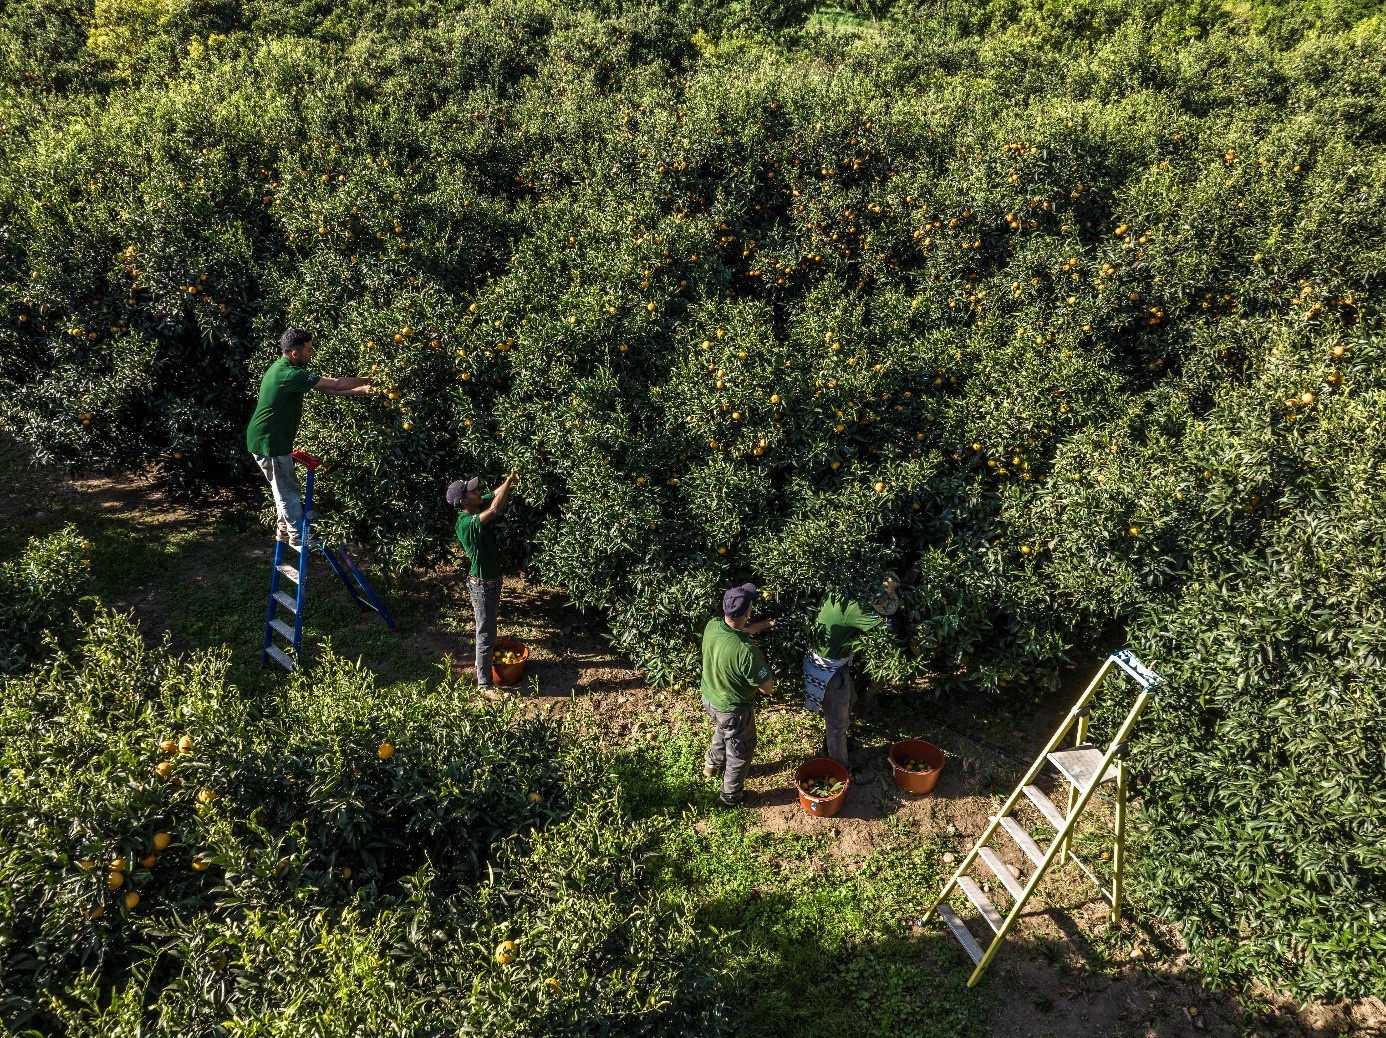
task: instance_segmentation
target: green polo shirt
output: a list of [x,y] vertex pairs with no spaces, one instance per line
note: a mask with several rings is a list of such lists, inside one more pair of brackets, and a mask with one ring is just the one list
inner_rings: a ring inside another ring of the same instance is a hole
[[[456,528],[456,536],[470,560],[470,574],[480,579],[491,580],[501,576],[501,564],[494,531],[491,524],[481,524],[479,516],[464,512],[459,513]],[[483,501],[488,502],[494,497],[493,493],[483,494]]]
[[824,658],[837,659],[847,655],[849,643],[860,632],[871,630],[881,626],[885,618],[870,609],[865,609],[855,601],[844,603],[841,599],[829,597],[820,608],[813,631],[813,651]]
[[261,381],[257,404],[246,431],[246,446],[251,453],[268,457],[289,456],[301,420],[304,394],[318,382],[321,376],[305,368],[293,365],[288,357],[282,356],[269,367]]
[[704,698],[714,709],[729,712],[754,702],[759,688],[771,675],[759,649],[747,634],[733,630],[721,619],[712,619],[703,632],[701,690]]

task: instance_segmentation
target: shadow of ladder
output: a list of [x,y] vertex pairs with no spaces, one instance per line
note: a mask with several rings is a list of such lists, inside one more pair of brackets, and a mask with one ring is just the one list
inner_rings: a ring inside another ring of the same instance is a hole
[[[316,470],[322,464],[321,460],[303,451],[293,451],[292,458],[306,469],[303,503],[303,515],[300,521],[297,567],[291,563],[293,548],[276,539],[260,668],[267,669],[273,661],[288,672],[294,670],[301,656],[302,636],[305,614],[308,564],[315,548],[320,551],[360,611],[375,611],[392,633],[400,629],[345,548],[316,544],[311,541],[310,519]],[[281,589],[285,580],[295,586],[293,595]],[[279,617],[281,608],[289,613],[289,621]],[[282,647],[274,642],[277,636],[287,643]]]
[[[943,888],[936,901],[920,921],[921,926],[937,913],[976,965],[967,985],[973,987],[996,955],[1006,935],[1050,868],[1071,859],[1097,886],[1110,907],[1110,918],[1115,923],[1121,915],[1127,780],[1125,761],[1129,735],[1160,679],[1127,649],[1111,654],[1028,771]],[[1110,889],[1071,849],[1071,835],[1100,785],[1115,784],[1116,813]],[[1115,668],[1133,678],[1141,691],[1109,745],[1104,749],[1087,741],[1091,703],[1104,678]],[[989,845],[998,832],[1003,830],[1035,867],[1027,883],[1022,883]],[[1057,833],[1047,849],[1042,849],[1013,814],[1023,797],[1035,806]],[[977,882],[966,873],[979,859],[1013,899],[1011,910],[1003,917]],[[959,890],[976,909],[993,934],[985,951],[947,899]],[[1043,769],[1052,766],[1069,785],[1067,812],[1060,810],[1035,783]],[[1059,749],[1067,734],[1076,729],[1075,745],[1067,749]]]

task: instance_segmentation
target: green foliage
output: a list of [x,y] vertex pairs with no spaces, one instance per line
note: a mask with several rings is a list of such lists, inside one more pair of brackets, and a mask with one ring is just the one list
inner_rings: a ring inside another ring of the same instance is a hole
[[[250,696],[227,684],[225,652],[178,660],[144,647],[130,621],[102,612],[79,651],[0,688],[0,878],[0,1018],[9,1028],[78,1035],[137,1029],[176,1035],[241,1033],[424,1034],[448,1026],[522,1034],[720,1034],[719,1005],[706,997],[701,945],[678,901],[651,890],[642,873],[654,827],[618,824],[622,807],[589,750],[559,743],[557,730],[514,709],[490,709],[456,682],[382,690],[358,667],[332,656],[298,674],[278,696]],[[511,962],[497,952],[503,941],[515,941]]]
[[[1334,568],[1355,564],[1327,541],[1296,539],[1330,500],[1352,518],[1370,503],[1353,488],[1375,471],[1329,462],[1331,452],[1375,458],[1386,192],[1386,41],[1379,15],[1355,0],[1298,5],[1026,0],[938,4],[806,21],[797,5],[460,3],[289,5],[101,5],[123,43],[95,49],[55,2],[8,6],[1,18],[0,198],[11,215],[0,243],[0,424],[42,458],[82,466],[161,465],[181,492],[251,476],[240,438],[256,385],[286,320],[314,327],[325,371],[368,373],[382,391],[368,400],[311,400],[301,441],[333,464],[320,485],[333,532],[372,542],[397,566],[434,555],[452,532],[441,490],[454,475],[523,473],[504,535],[506,557],[607,615],[617,644],[659,683],[688,682],[717,589],[750,577],[786,619],[772,654],[790,668],[823,592],[867,595],[888,569],[901,573],[910,639],[867,642],[862,660],[878,678],[1022,690],[1053,686],[1068,654],[1124,628],[1151,647],[1152,666],[1179,675],[1190,643],[1161,636],[1193,620],[1242,640],[1265,621],[1249,587],[1288,550],[1301,562],[1303,645],[1360,646],[1332,603]],[[1326,872],[1298,858],[1298,825],[1245,826],[1242,811],[1282,802],[1263,786],[1198,817],[1241,837],[1197,842],[1219,873],[1271,855],[1297,895],[1262,900],[1293,941],[1197,942],[1212,970],[1269,969],[1308,994],[1351,994],[1366,944],[1320,931],[1306,908],[1327,884],[1345,912],[1374,912],[1373,873]],[[1317,694],[1321,670],[1307,651],[1251,687],[1228,669],[1187,678],[1238,717],[1269,696],[1322,705],[1299,719],[1329,740],[1341,715]],[[1150,899],[1181,918],[1275,929],[1163,865],[1146,876]],[[1324,781],[1353,789],[1364,827],[1380,824],[1380,781],[1334,753]],[[1172,724],[1156,776],[1175,801],[1204,781]],[[1372,714],[1372,684],[1363,677],[1345,694],[1350,716]],[[1150,788],[1153,831],[1181,831]],[[1269,745],[1305,738],[1285,718]]]
[[80,623],[79,605],[91,587],[87,553],[91,546],[71,525],[45,537],[31,538],[19,555],[0,565],[0,673],[17,673],[44,655],[51,647],[68,642]]

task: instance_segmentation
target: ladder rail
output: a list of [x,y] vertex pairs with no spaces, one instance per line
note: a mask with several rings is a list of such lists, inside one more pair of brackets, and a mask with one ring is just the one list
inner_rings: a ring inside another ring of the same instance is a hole
[[[288,670],[294,670],[296,662],[301,659],[306,608],[308,568],[315,545],[312,535],[312,515],[315,472],[323,462],[303,451],[293,451],[292,458],[307,469],[302,501],[302,514],[298,523],[299,545],[296,571],[288,561],[290,557],[283,541],[276,540],[261,657],[261,669],[267,669],[272,659]],[[316,544],[360,611],[374,610],[392,632],[398,632],[399,627],[345,548]],[[293,611],[293,628],[288,634],[288,624],[279,620],[276,611],[277,605]],[[276,633],[291,643],[292,654],[274,645],[273,639]],[[291,579],[297,587],[292,597],[280,591],[283,579]]]
[[990,820],[987,828],[964,858],[935,901],[921,920],[921,925],[929,920],[943,901],[949,896],[959,877],[965,873],[975,859],[979,848],[987,843],[1000,825],[1000,819],[1010,814],[1018,800],[1023,796],[1023,787],[1032,784],[1047,761],[1047,756],[1057,748],[1072,727],[1075,721],[1086,723],[1086,706],[1113,665],[1113,658],[1108,656],[1078,702],[1072,708],[1064,721],[1032,764],[998,812]]
[[[1062,831],[1052,840],[1043,860],[1034,870],[1025,892],[1025,898],[1013,904],[996,936],[969,978],[968,987],[973,987],[997,953],[1005,936],[1066,843],[1088,803],[1102,784],[1095,779],[1080,794],[1076,809],[1070,814]],[[1125,740],[1151,693],[1149,688],[1143,687],[1115,738],[1110,743],[1097,774],[1099,778],[1125,749]]]

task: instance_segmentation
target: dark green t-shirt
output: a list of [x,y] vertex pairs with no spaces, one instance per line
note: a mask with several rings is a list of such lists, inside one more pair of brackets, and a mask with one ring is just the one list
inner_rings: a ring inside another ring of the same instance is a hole
[[[469,572],[480,579],[491,580],[501,576],[501,564],[494,531],[491,524],[482,524],[478,515],[460,511],[456,526],[456,535],[471,563]],[[485,494],[482,500],[489,502],[495,494]]]
[[829,597],[821,606],[813,632],[814,640],[813,651],[820,656],[831,659],[838,659],[847,655],[849,643],[857,633],[877,628],[884,623],[884,617],[869,609],[865,609],[854,601],[845,603],[840,599]]
[[721,619],[712,619],[703,632],[701,689],[704,699],[717,710],[729,712],[754,702],[759,688],[771,675],[759,649],[747,634],[733,630]]
[[293,365],[288,357],[281,356],[267,370],[261,381],[257,405],[246,430],[246,446],[252,454],[272,457],[289,455],[293,449],[293,443],[302,417],[303,395],[317,383],[321,376],[305,368]]

